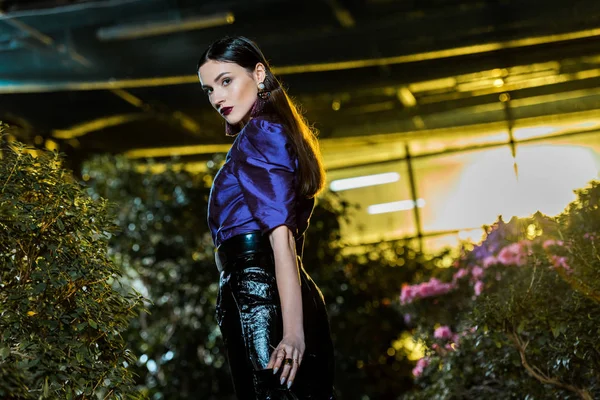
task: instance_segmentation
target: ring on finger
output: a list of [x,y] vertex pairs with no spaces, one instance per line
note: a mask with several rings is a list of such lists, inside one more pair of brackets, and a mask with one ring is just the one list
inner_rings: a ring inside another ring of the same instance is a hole
[[284,361],[284,365],[290,365],[294,362],[292,358],[286,358]]

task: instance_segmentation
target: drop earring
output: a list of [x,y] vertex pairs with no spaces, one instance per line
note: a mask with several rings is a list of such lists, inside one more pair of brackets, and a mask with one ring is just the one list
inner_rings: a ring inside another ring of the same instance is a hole
[[266,91],[265,88],[265,86],[263,82],[260,82],[258,85],[258,89],[259,89],[258,93],[258,97],[259,97],[263,100],[264,100],[268,99],[270,95],[270,91]]

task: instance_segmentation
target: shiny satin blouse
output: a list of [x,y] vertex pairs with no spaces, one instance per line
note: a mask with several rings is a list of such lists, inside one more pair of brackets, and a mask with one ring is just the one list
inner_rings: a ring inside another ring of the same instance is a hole
[[314,198],[308,199],[298,194],[298,184],[297,179],[298,161],[294,154],[292,145],[283,125],[260,118],[254,118],[248,122],[237,136],[226,157],[226,161],[214,178],[209,197],[208,212],[208,224],[211,231],[213,242],[217,248],[227,239],[236,235],[259,230],[265,234],[282,225],[286,225],[298,239],[307,229],[314,205]]

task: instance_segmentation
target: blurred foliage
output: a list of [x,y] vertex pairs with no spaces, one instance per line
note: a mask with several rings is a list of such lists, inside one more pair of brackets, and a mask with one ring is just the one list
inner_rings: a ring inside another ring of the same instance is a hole
[[214,263],[214,254],[206,220],[207,199],[211,182],[210,175],[194,175],[170,165],[160,173],[151,172],[157,166],[152,162],[139,164],[122,157],[103,155],[89,160],[83,165],[82,175],[94,197],[105,197],[118,206],[118,223],[121,232],[111,240],[111,253],[116,262],[121,265],[132,285],[142,292],[153,303],[148,305],[149,313],[140,315],[131,325],[125,338],[139,359],[134,370],[139,376],[138,387],[145,396],[154,399],[225,399],[233,395],[221,337],[214,316],[219,276]]
[[453,286],[445,293],[429,294],[421,280],[402,290],[406,300],[401,310],[413,316],[415,337],[427,346],[426,354],[415,369],[417,388],[404,399],[505,399],[512,398],[535,399],[587,399],[600,398],[600,255],[600,182],[591,182],[590,186],[577,191],[577,199],[559,215],[551,218],[538,213],[528,218],[513,218],[507,224],[501,219],[488,229],[487,237],[480,245],[466,247],[452,269],[438,270],[431,276]]
[[342,200],[334,193],[328,193],[319,199],[318,205],[315,209],[308,232],[303,264],[322,290],[327,302],[336,354],[336,385],[341,399],[397,399],[398,395],[412,388],[410,352],[401,345],[405,324],[397,308],[399,289],[404,282],[412,280],[421,271],[434,269],[442,263],[447,253],[428,257],[415,251],[408,242],[399,241],[368,245],[342,251],[343,247],[339,221],[343,218],[351,218],[355,208]]
[[114,231],[113,216],[106,200],[90,198],[67,170],[62,167],[62,157],[56,153],[31,151],[17,142],[2,147],[0,169],[0,399],[86,399],[101,398],[114,399],[137,398],[131,370],[126,366],[134,361],[121,334],[129,325],[129,320],[139,313],[142,303],[139,295],[123,288],[118,291],[113,288],[120,276],[120,268],[107,256],[108,240]]
[[[208,163],[208,173],[192,174],[181,169],[175,159],[165,166],[151,161],[132,161],[124,158],[104,155],[89,160],[83,165],[82,176],[94,196],[105,197],[119,206],[118,223],[122,232],[112,239],[111,248],[113,257],[126,271],[133,284],[152,301],[149,315],[143,314],[131,327],[126,339],[139,358],[136,370],[139,388],[152,399],[232,399],[232,387],[221,337],[214,316],[218,280],[219,276],[214,264],[212,243],[206,220],[207,201],[212,178],[223,161],[223,155],[217,155]],[[413,251],[407,243],[390,243],[358,249],[355,253],[342,251],[340,220],[349,216],[353,208],[333,193],[325,193],[318,201],[308,230],[303,260],[305,268],[322,290],[329,308],[332,334],[336,351],[336,388],[341,399],[396,399],[398,395],[412,386],[410,371],[412,364],[407,358],[407,352],[398,342],[404,328],[404,323],[394,304],[398,302],[399,287],[420,269],[434,269],[440,258],[426,258]]]

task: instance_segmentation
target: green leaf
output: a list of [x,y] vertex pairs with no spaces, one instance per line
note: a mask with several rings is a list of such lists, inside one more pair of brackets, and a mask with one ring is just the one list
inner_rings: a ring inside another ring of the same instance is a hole
[[42,282],[40,283],[38,283],[34,288],[34,294],[36,294],[36,295],[42,292],[46,289],[46,283]]
[[90,319],[91,320],[88,320],[89,325],[94,329],[98,329],[96,328],[98,327],[96,322]]
[[82,331],[80,330],[82,330],[89,325],[88,324],[87,322],[83,322],[76,325],[76,330]]
[[526,321],[522,320],[517,327],[517,333],[522,334],[525,329],[526,325]]
[[10,349],[7,347],[0,347],[0,358],[4,360],[5,359],[10,355]]
[[43,397],[48,397],[49,393],[49,387],[48,378],[46,375],[43,387]]
[[559,323],[557,324],[552,324],[551,326],[551,330],[554,337],[555,338],[556,338],[561,334],[567,331],[567,326],[563,323]]

